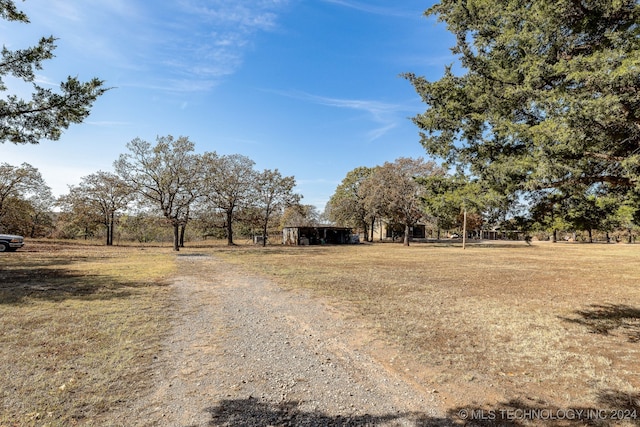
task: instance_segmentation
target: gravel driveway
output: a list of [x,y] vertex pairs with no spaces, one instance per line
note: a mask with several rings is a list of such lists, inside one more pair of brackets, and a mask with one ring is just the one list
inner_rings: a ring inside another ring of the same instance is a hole
[[178,255],[181,276],[175,280],[174,327],[167,335],[165,344],[155,363],[154,375],[156,387],[150,395],[142,398],[118,418],[118,425],[181,426],[363,426],[367,425],[398,426],[452,425],[443,418],[437,394],[429,392],[391,369],[372,354],[369,344],[372,340],[351,320],[347,320],[335,309],[301,292],[283,291],[268,280],[250,275],[219,259],[206,255]]

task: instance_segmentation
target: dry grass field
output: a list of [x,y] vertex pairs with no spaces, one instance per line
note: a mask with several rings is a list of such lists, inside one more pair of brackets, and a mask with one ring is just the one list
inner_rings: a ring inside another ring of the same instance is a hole
[[[390,364],[412,376],[417,382],[441,395],[454,415],[463,408],[493,411],[549,409],[592,409],[625,416],[633,425],[640,423],[640,246],[626,245],[538,243],[528,246],[521,242],[469,245],[465,251],[458,245],[415,244],[409,248],[394,244],[379,244],[354,246],[241,248],[219,251],[225,258],[272,278],[286,288],[303,289],[329,300],[358,322],[364,322],[375,334],[381,357],[388,356]],[[396,350],[386,355],[388,347]]]
[[[312,247],[192,245],[180,253],[211,253],[279,283],[282,287],[322,298],[354,322],[362,332],[363,343],[377,352],[378,357],[445,402],[453,419],[462,409],[481,410],[590,409],[631,416],[627,424],[640,426],[640,245],[522,243],[470,244],[465,251],[456,244],[415,244],[408,248],[395,243]],[[176,274],[175,255],[168,247],[106,247],[31,241],[23,250],[0,256],[0,426],[100,424],[111,411],[150,387],[148,374],[163,334],[169,324],[171,298],[167,279]]]
[[94,246],[27,242],[25,248],[15,253],[4,253],[0,258],[0,411],[0,426],[41,426],[104,425],[102,421],[109,411],[148,387],[149,371],[168,320],[164,312],[169,300],[165,278],[174,273],[174,256],[169,249],[142,250],[133,248]]

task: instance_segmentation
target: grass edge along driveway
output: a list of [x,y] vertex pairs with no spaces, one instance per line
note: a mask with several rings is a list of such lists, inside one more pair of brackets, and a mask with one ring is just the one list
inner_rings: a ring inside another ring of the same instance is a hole
[[110,412],[149,388],[150,369],[169,321],[167,313],[170,299],[167,278],[175,272],[175,256],[169,249],[159,248],[148,249],[43,243],[32,243],[23,250],[9,254],[2,254],[0,296],[0,384],[0,426],[23,426],[36,425],[65,426],[81,424],[98,425]]

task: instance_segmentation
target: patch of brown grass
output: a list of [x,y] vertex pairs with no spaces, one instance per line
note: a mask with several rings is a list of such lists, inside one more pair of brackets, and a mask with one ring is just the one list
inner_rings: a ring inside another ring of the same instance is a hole
[[99,425],[109,411],[136,397],[138,392],[147,389],[152,360],[158,349],[160,339],[169,324],[165,311],[168,304],[168,291],[164,279],[175,272],[172,252],[164,249],[144,250],[133,248],[29,242],[22,251],[0,255],[0,379],[0,426],[37,426]]
[[564,407],[579,405],[611,406],[614,400],[601,397],[615,395],[623,400],[628,397],[640,418],[640,270],[638,266],[640,245],[535,244],[529,247],[521,242],[512,244],[469,245],[466,250],[450,245],[416,244],[408,248],[392,244],[359,245],[355,246],[240,248],[218,251],[224,258],[272,278],[286,288],[305,289],[328,299],[356,319],[363,322],[389,345],[400,350],[407,365],[414,369],[416,378],[437,389],[451,391],[452,405],[479,405],[521,401]]

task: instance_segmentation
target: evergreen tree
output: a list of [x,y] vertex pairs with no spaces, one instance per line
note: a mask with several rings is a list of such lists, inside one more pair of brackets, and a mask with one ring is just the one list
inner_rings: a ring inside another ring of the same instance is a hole
[[[107,90],[102,80],[95,78],[87,82],[81,82],[78,78],[70,77],[60,85],[60,94],[35,84],[35,70],[41,70],[43,61],[53,58],[56,39],[52,36],[41,38],[36,46],[13,51],[3,47],[0,60],[0,92],[9,90],[2,79],[3,76],[10,76],[33,84],[33,93],[30,100],[24,100],[13,94],[8,94],[4,99],[0,99],[0,144],[6,141],[18,144],[36,144],[42,139],[58,140],[63,132],[71,123],[81,123],[89,114],[94,101]],[[0,0],[0,18],[11,21],[29,23],[28,17],[16,8],[15,3],[10,0]]]
[[428,106],[427,110],[413,119],[421,131],[421,141],[427,152],[463,169],[505,194],[521,194],[546,190],[566,197],[598,190],[599,194],[615,193],[626,199],[640,190],[640,71],[640,7],[635,0],[611,0],[577,1],[568,0],[502,1],[498,7],[495,2],[486,0],[444,0],[426,11],[426,15],[437,15],[457,37],[457,44],[452,50],[460,59],[464,71],[458,75],[449,66],[441,79],[433,82],[410,73],[405,75]]

